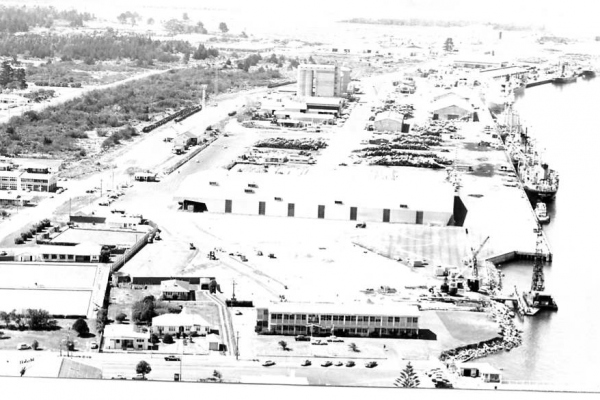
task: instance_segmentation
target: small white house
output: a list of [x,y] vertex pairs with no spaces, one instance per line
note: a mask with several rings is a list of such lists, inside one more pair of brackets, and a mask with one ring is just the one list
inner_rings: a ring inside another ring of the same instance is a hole
[[161,297],[166,300],[190,300],[192,290],[193,290],[188,282],[179,280],[171,279],[173,280],[169,280],[161,281],[160,288],[161,293]]
[[109,350],[152,350],[153,346],[150,340],[150,332],[135,331],[135,325],[127,324],[111,324],[104,327],[104,349]]
[[160,335],[167,334],[167,333],[173,335],[178,333],[193,334],[194,332],[200,335],[206,335],[212,326],[203,317],[193,312],[187,308],[183,308],[180,314],[165,314],[152,318],[152,332]]

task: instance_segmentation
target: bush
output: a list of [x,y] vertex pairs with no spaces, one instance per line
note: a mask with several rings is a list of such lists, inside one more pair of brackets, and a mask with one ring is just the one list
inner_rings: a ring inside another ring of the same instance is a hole
[[31,345],[31,346],[33,350],[37,350],[39,348],[39,344],[37,340],[34,340]]
[[81,318],[80,318],[75,321],[75,322],[72,327],[73,330],[77,332],[80,337],[89,333],[89,328],[85,320]]
[[116,321],[120,323],[122,323],[126,320],[127,316],[125,313],[119,313],[115,318]]
[[23,238],[22,237],[18,237],[14,239],[14,243],[18,245],[20,244],[24,244],[25,242]]
[[174,341],[173,337],[169,334],[165,334],[163,338],[163,343],[166,344],[173,344],[174,342]]

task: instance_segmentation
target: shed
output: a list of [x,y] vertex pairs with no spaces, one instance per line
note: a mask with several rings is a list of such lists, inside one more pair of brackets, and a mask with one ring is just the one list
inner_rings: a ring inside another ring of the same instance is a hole
[[134,178],[136,181],[144,181],[151,182],[156,181],[157,174],[156,173],[146,172],[137,172],[139,173],[135,173]]
[[378,114],[374,122],[374,126],[375,130],[380,131],[386,131],[401,132],[402,128],[404,117],[403,115],[392,111],[382,113]]
[[470,116],[472,113],[472,107],[467,101],[458,97],[446,97],[448,98],[443,98],[433,103],[432,107],[433,111],[433,120],[448,120],[459,119]]
[[489,364],[487,363],[463,363],[458,365],[459,373],[461,376],[470,377],[481,377],[484,382],[493,383],[497,383],[501,382],[502,378],[501,372]]

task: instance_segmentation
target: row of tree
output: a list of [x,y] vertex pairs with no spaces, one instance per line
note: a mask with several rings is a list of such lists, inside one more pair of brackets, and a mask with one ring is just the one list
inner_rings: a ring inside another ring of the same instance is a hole
[[2,321],[7,329],[9,329],[13,326],[20,330],[24,329],[37,330],[49,330],[56,329],[57,321],[52,319],[48,311],[40,309],[27,309],[24,313],[20,313],[15,310],[10,312],[0,311],[0,321]]
[[27,32],[33,27],[42,27],[51,28],[56,20],[66,20],[70,26],[77,27],[83,26],[83,22],[95,19],[94,15],[86,12],[81,13],[74,10],[57,10],[53,7],[37,7],[0,6],[0,31],[12,34],[19,32]]
[[41,35],[31,33],[17,36],[8,34],[0,34],[0,56],[10,56],[23,55],[27,57],[46,58],[62,57],[63,61],[78,60],[91,64],[97,61],[126,59],[137,60],[157,60],[163,62],[171,62],[179,60],[178,54],[186,52],[190,53],[194,51],[193,47],[186,41],[170,40],[166,41],[154,40],[147,36],[131,34],[119,34],[110,30],[101,34]]

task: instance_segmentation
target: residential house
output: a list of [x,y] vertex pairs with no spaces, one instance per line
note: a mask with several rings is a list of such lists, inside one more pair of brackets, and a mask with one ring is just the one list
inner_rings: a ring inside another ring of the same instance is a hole
[[190,300],[193,296],[193,290],[188,282],[179,280],[172,279],[173,280],[162,281],[160,287],[161,293],[161,297],[166,300]]
[[152,318],[152,332],[160,335],[167,334],[175,335],[184,333],[189,335],[195,333],[202,336],[206,335],[212,326],[201,315],[194,313],[189,309],[184,307],[179,314],[168,313]]
[[153,350],[153,345],[150,340],[151,335],[150,332],[145,332],[136,330],[136,326],[131,324],[111,324],[104,327],[104,350]]

